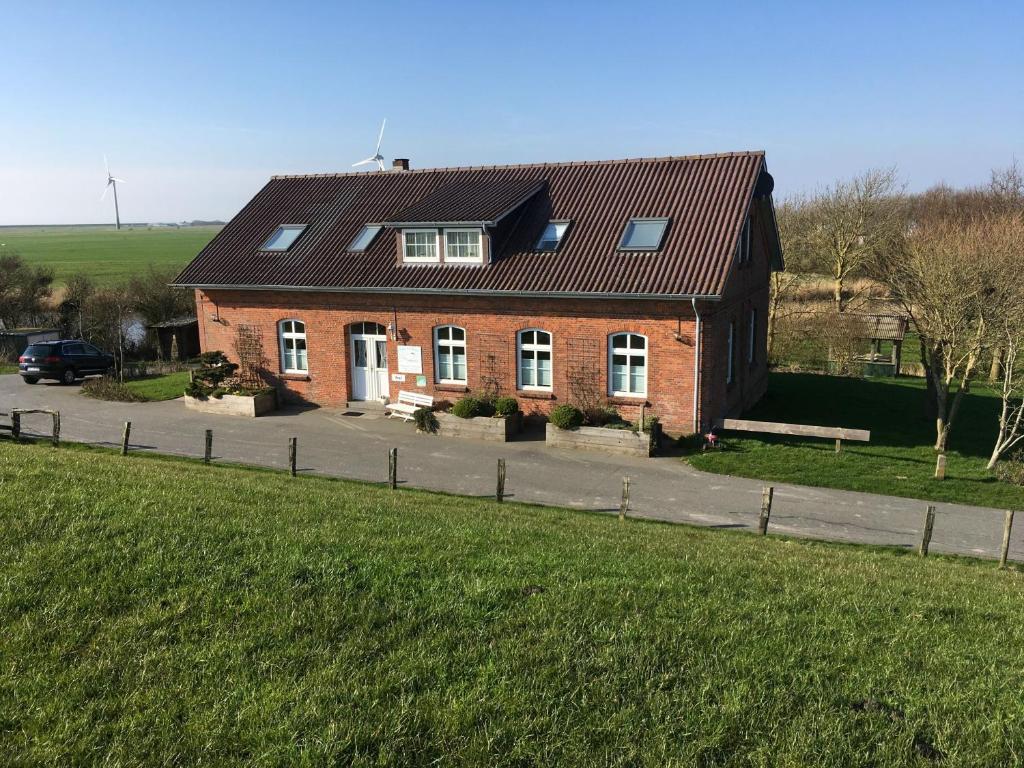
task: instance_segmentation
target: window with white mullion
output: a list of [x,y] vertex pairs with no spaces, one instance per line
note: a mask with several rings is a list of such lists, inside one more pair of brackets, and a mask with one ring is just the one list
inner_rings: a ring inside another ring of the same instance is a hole
[[296,320],[284,320],[279,323],[279,335],[282,370],[286,373],[308,373],[307,342],[304,322]]
[[437,238],[437,231],[432,229],[422,229],[420,230],[403,230],[403,240],[404,262],[438,262]]
[[438,383],[465,384],[467,380],[466,349],[466,335],[464,329],[456,326],[441,326],[434,329],[435,359],[435,377]]
[[609,390],[611,395],[630,397],[646,396],[648,350],[646,337],[638,334],[621,333],[613,335],[609,338]]
[[453,261],[481,261],[481,234],[479,230],[473,229],[448,229],[444,231],[445,241],[445,259]]
[[518,338],[519,380],[519,388],[526,390],[541,390],[548,391],[552,389],[552,351],[551,334],[545,331],[533,329],[519,331]]

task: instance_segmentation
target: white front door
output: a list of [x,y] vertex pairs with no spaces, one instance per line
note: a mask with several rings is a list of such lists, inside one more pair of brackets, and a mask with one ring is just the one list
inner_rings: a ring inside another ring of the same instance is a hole
[[352,386],[352,395],[354,400],[376,400],[389,394],[386,340],[386,335],[353,334],[351,338]]

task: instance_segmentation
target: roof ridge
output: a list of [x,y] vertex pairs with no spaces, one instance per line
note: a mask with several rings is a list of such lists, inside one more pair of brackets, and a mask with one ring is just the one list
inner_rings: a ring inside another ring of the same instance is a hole
[[[584,160],[549,162],[466,166],[451,166],[413,169],[400,171],[401,175],[440,172],[552,168],[572,166],[593,166],[632,163],[643,163],[726,158],[736,157],[765,156],[765,149],[716,153],[611,159],[607,160]],[[276,174],[269,177],[273,179],[339,178],[346,177],[386,175],[396,174],[395,170],[388,169],[381,171],[353,171],[326,173],[292,174]]]

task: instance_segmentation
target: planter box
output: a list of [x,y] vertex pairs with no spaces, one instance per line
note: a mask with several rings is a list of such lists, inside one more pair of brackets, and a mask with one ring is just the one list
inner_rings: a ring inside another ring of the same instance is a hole
[[639,434],[630,430],[583,426],[573,430],[560,429],[549,422],[546,426],[545,441],[547,445],[556,447],[600,451],[617,454],[647,457],[652,455],[656,439],[654,431],[644,434]]
[[196,398],[187,395],[183,398],[187,407],[194,410],[210,413],[256,417],[269,413],[277,408],[277,402],[276,393],[272,391],[250,396],[225,394],[220,398],[209,397],[204,399]]
[[443,412],[435,412],[438,423],[438,435],[502,442],[507,442],[516,434],[522,430],[522,414],[518,413],[507,417],[477,417],[465,419]]

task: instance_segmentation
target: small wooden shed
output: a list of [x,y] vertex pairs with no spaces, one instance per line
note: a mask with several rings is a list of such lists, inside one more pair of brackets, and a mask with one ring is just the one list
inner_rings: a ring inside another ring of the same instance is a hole
[[188,360],[200,354],[200,349],[197,317],[187,316],[149,325],[148,328],[153,330],[157,336],[157,341],[160,358],[164,360]]
[[[870,366],[867,371],[869,375],[873,372],[887,372],[891,367],[891,375],[898,376],[900,372],[903,342],[908,328],[908,319],[905,315],[891,314],[867,314],[860,316],[861,338],[870,341],[870,352],[858,359]],[[882,346],[887,343],[892,344],[887,354],[883,353]]]

